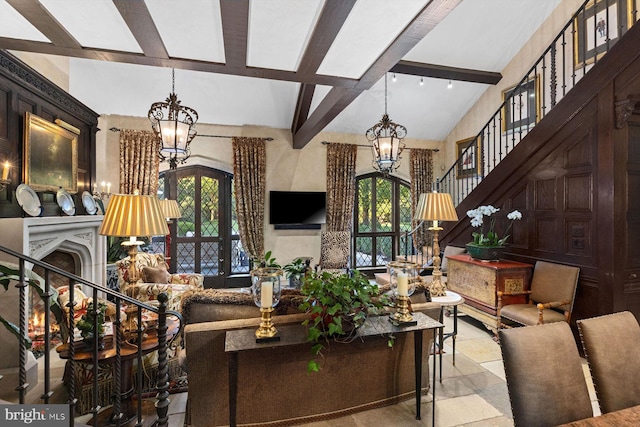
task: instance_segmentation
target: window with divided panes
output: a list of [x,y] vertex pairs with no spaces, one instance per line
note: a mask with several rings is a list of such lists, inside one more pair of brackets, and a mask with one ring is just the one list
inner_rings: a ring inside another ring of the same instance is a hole
[[225,277],[234,274],[249,272],[249,261],[240,241],[235,209],[235,198],[232,190],[233,176],[229,173],[202,166],[193,166],[162,172],[159,198],[177,199],[181,212],[181,218],[175,220],[170,229],[172,238],[170,251],[172,271],[180,273],[196,272],[205,275],[205,287],[225,287]]
[[355,268],[370,267],[382,267],[395,258],[396,254],[405,252],[405,245],[410,248],[411,241],[406,242],[406,232],[411,231],[411,195],[409,183],[396,177],[390,176],[386,177],[379,173],[374,173],[356,177],[356,194],[354,222],[354,243],[355,253],[354,260]]

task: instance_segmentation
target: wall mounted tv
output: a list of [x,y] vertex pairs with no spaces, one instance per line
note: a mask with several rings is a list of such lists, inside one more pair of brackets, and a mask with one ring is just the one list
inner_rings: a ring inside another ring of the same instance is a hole
[[270,224],[273,224],[275,229],[320,229],[322,224],[326,222],[326,192],[286,191],[270,191]]

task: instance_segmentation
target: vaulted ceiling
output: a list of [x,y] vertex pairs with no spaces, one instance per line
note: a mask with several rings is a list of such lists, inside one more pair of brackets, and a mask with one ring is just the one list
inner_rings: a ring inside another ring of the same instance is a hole
[[[292,129],[294,148],[302,148],[321,130],[361,134],[380,119],[386,107],[392,119],[408,128],[409,137],[442,141],[489,85],[498,83],[507,64],[561,0],[193,0],[0,0],[0,48],[69,57],[69,86],[71,94],[101,114],[145,116],[151,103],[165,98],[171,90],[171,67],[176,69],[175,90],[183,104],[198,110],[200,122],[230,125],[257,125]],[[384,90],[384,75],[390,73],[387,96]]]

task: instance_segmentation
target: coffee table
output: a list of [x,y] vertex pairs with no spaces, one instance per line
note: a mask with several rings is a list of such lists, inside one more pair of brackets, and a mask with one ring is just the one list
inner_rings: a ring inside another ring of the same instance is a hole
[[[278,325],[280,340],[256,343],[255,329],[246,329],[230,330],[226,332],[225,345],[225,350],[229,355],[228,373],[229,377],[229,419],[230,427],[237,426],[236,417],[238,381],[238,352],[303,344],[307,342],[307,335],[305,327],[299,324]],[[443,328],[443,324],[420,312],[412,313],[416,324],[407,326],[394,326],[389,320],[388,316],[379,316],[369,317],[357,331],[359,337],[364,338],[368,336],[414,332],[414,348],[416,419],[421,420],[421,409],[420,405],[422,385],[422,364],[423,330],[433,330],[433,338],[435,343],[437,331]],[[435,355],[433,359],[432,396],[432,425],[435,425],[435,402],[436,358]]]

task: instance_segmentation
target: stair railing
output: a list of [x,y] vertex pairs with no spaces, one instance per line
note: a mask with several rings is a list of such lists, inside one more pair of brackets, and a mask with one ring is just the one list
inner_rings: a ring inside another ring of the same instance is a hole
[[[50,354],[51,336],[49,319],[51,314],[50,302],[53,295],[50,274],[55,273],[69,280],[69,295],[68,312],[63,315],[69,330],[68,355],[69,371],[67,389],[71,416],[69,422],[70,427],[74,426],[75,407],[78,402],[75,392],[75,373],[74,364],[83,362],[74,361],[75,352],[74,339],[75,285],[79,284],[91,288],[93,301],[98,301],[99,297],[105,299],[109,297],[115,302],[116,312],[116,319],[113,323],[114,338],[113,347],[116,353],[112,363],[114,387],[113,405],[109,421],[114,425],[125,424],[131,420],[124,419],[121,389],[121,352],[124,339],[120,317],[123,304],[137,307],[137,328],[134,332],[137,336],[137,356],[138,366],[142,366],[142,358],[144,354],[142,343],[144,332],[142,318],[143,309],[158,314],[157,338],[158,366],[155,407],[157,417],[156,426],[168,426],[168,382],[167,349],[173,339],[181,334],[184,321],[178,312],[167,310],[167,294],[162,294],[157,298],[160,303],[158,308],[144,303],[103,286],[91,282],[47,263],[0,246],[0,252],[10,255],[18,260],[20,278],[15,286],[19,289],[19,330],[21,336],[27,337],[27,299],[29,291],[27,263],[44,268],[44,291],[43,295],[45,327],[44,334],[44,391],[40,398],[44,404],[49,404],[54,392],[50,387],[51,367]],[[98,414],[105,409],[100,406],[98,391],[99,382],[98,367],[99,353],[98,340],[94,340],[92,351],[93,377],[93,400],[90,412],[92,416],[92,425],[98,425]],[[19,404],[24,404],[28,388],[26,368],[28,352],[24,345],[19,345],[19,363],[18,384],[15,389],[19,394]],[[143,425],[143,410],[142,369],[138,369],[137,388],[134,392],[137,402],[136,415],[138,425]],[[167,341],[167,316],[175,317],[179,325],[176,333]],[[98,336],[97,322],[94,326],[94,336]],[[93,316],[97,315],[98,305],[94,305]],[[0,382],[6,381],[0,378]]]
[[455,205],[459,204],[510,152],[534,127],[575,85],[636,21],[638,14],[635,3],[624,0],[586,0],[517,85],[503,93],[503,103],[475,137],[459,142],[457,148],[457,159],[440,180],[441,191],[451,193]]

